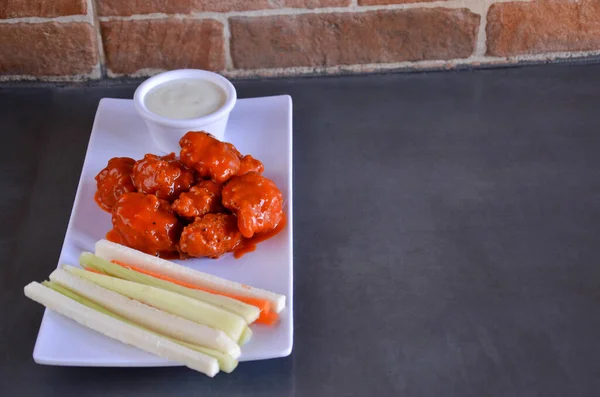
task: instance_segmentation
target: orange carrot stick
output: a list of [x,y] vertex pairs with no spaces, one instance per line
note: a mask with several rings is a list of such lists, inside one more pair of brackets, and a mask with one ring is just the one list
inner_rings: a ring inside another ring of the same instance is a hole
[[267,300],[255,298],[239,296],[232,294],[224,293],[201,287],[154,272],[114,260],[111,262],[137,272],[182,286],[187,288],[199,290],[218,295],[229,297],[257,307],[260,309],[260,315],[256,322],[263,324],[273,324],[277,321],[278,317],[277,313],[271,311],[270,303]]
[[271,325],[275,324],[278,320],[278,314],[272,311],[267,311],[269,312],[261,312],[259,317],[256,321],[256,323]]

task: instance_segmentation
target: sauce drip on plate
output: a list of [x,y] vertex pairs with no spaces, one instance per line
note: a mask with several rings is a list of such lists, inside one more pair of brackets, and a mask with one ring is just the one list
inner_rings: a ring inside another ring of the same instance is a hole
[[285,213],[277,227],[267,232],[255,235],[251,238],[247,239],[243,239],[240,245],[239,245],[233,250],[234,256],[237,259],[248,253],[252,252],[256,250],[257,244],[273,237],[279,233],[285,228],[287,221]]

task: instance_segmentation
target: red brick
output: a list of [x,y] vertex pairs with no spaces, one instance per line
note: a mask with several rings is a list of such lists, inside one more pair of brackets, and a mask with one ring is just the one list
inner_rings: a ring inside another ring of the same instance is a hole
[[222,12],[266,9],[281,8],[312,8],[342,6],[346,6],[350,4],[350,0],[281,0],[277,1],[267,0],[156,0],[139,1],[110,0],[97,0],[97,7],[99,15],[106,16],[126,16],[138,14],[159,13],[174,14],[179,13],[185,14],[193,12]]
[[184,68],[196,68],[212,70],[221,70],[225,67],[223,26],[220,22],[213,20],[184,20],[172,18],[167,19],[118,21],[102,22],[101,27],[107,66],[113,73],[131,74],[143,68],[171,69]]
[[98,60],[96,41],[96,35],[93,27],[87,23],[72,22],[74,23],[30,23],[0,24],[0,74],[11,75],[59,76],[91,73]]
[[423,2],[444,1],[448,1],[446,0],[358,0],[358,4],[361,5],[380,5],[399,4],[412,3]]
[[305,14],[299,15],[256,17],[235,17],[230,20],[232,55],[235,67],[245,69],[303,66],[327,66],[424,60],[464,58],[470,56],[474,49],[480,17],[465,9],[422,8],[418,9],[381,11],[358,13]]
[[50,0],[44,1],[22,0],[0,0],[0,19],[16,18],[21,17],[54,17],[72,15],[82,15],[87,13],[87,4],[85,0]]
[[525,3],[505,3],[495,4],[490,8],[487,18],[487,55],[502,56],[563,51],[579,51],[600,49],[600,1],[596,0],[563,1],[550,0]]

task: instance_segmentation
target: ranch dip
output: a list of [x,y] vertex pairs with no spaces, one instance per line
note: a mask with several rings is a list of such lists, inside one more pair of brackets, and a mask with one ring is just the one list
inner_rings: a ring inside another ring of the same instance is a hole
[[227,98],[225,91],[215,83],[206,80],[190,78],[170,81],[161,84],[152,89],[146,94],[144,102],[148,110],[160,116],[175,119],[187,119],[205,116],[214,112],[224,105]]

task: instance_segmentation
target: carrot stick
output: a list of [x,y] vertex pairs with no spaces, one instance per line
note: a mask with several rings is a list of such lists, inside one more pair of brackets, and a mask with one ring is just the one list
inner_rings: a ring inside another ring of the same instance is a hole
[[249,297],[237,296],[238,295],[224,293],[201,287],[154,272],[141,268],[120,262],[116,260],[111,261],[111,262],[134,271],[153,277],[161,279],[187,288],[199,290],[218,295],[229,297],[257,307],[260,309],[260,314],[257,323],[273,325],[278,319],[277,313],[271,311],[271,307],[269,301],[262,299]]
[[256,321],[256,323],[271,325],[275,324],[278,320],[278,314],[272,311],[267,311],[269,312],[261,312],[259,317]]

